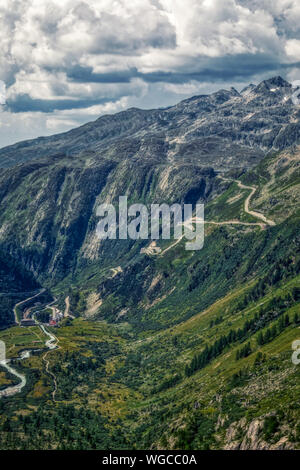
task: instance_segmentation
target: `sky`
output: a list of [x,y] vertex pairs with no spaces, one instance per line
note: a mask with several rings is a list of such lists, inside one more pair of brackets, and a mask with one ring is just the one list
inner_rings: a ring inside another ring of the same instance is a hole
[[153,108],[170,106],[185,98],[234,86],[239,90],[250,82],[257,83],[278,74],[291,82],[300,79],[300,0],[60,0],[0,0],[0,148],[18,141],[66,131],[105,114],[118,112],[131,107]]

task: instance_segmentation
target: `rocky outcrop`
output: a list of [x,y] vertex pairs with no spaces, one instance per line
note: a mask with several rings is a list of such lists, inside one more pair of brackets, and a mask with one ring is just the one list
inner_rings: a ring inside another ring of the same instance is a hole
[[253,166],[270,150],[281,150],[300,140],[299,107],[294,105],[292,98],[294,91],[291,85],[280,77],[275,77],[256,86],[250,85],[240,93],[233,88],[219,91],[210,95],[195,96],[167,109],[151,110],[142,110],[134,108],[112,115],[103,116],[95,121],[61,134],[18,143],[0,150],[0,167],[7,167],[33,159],[41,159],[58,154],[73,156],[89,151],[100,156],[109,150],[110,158],[120,161],[135,155],[144,155],[152,159],[154,155],[177,162],[186,161],[222,169]]
[[287,436],[278,438],[277,442],[270,443],[265,441],[262,431],[263,430],[265,417],[257,418],[247,423],[246,418],[242,418],[239,422],[235,422],[230,425],[227,430],[225,440],[224,450],[290,450],[294,448],[293,443],[290,442]]

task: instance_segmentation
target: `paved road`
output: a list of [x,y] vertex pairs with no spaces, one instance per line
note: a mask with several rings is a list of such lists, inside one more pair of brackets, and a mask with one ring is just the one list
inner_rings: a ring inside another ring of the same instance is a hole
[[19,302],[15,305],[13,310],[15,318],[15,323],[19,325],[20,325],[20,320],[18,318],[17,311],[17,307],[27,302],[28,301],[33,299],[37,297],[46,291],[45,287],[36,294],[20,302]]
[[[263,222],[243,222],[238,220],[216,221],[204,221],[204,224],[216,225],[220,226],[227,225],[256,226],[259,226],[262,230],[266,229],[267,225],[272,226],[276,226],[275,222],[267,218],[267,217],[260,213],[249,209],[249,206],[251,199],[257,190],[257,188],[253,186],[249,186],[245,185],[239,180],[228,179],[218,175],[218,177],[225,181],[236,182],[241,189],[252,190],[245,200],[244,204],[244,208],[245,212],[261,220]],[[150,255],[157,255],[161,256],[178,244],[184,237],[184,234],[181,237],[162,251],[156,245],[153,241],[147,248],[143,248],[140,252]],[[203,221],[193,217],[192,220],[193,223],[203,223]],[[190,221],[185,222],[189,223]]]
[[236,182],[241,189],[246,189],[251,190],[251,192],[248,196],[245,201],[244,208],[245,212],[261,220],[266,224],[271,226],[275,226],[276,225],[274,221],[269,219],[263,215],[263,214],[256,211],[250,210],[249,207],[250,201],[253,196],[257,190],[257,188],[253,186],[248,186],[244,184],[239,180],[229,179],[230,178],[225,178],[219,175],[218,177],[224,181],[232,182]]

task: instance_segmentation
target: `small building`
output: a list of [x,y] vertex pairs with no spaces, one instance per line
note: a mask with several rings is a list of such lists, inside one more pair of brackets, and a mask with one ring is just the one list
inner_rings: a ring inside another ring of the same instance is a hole
[[52,319],[51,321],[50,319],[49,326],[57,326],[57,321]]

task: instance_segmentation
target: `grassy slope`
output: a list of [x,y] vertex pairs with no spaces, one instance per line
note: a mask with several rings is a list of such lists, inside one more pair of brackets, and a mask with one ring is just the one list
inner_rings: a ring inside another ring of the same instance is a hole
[[[167,271],[166,291],[175,284],[176,291],[149,308],[145,308],[149,299],[143,299],[144,304],[130,321],[109,325],[105,322],[93,322],[78,318],[69,325],[56,330],[60,347],[48,355],[51,370],[57,377],[58,388],[55,405],[51,400],[53,380],[46,371],[41,353],[21,363],[29,378],[27,386],[19,396],[5,400],[5,408],[0,403],[3,448],[20,447],[23,440],[26,448],[80,447],[90,445],[113,448],[225,448],[270,448],[274,446],[299,447],[300,436],[299,423],[299,367],[291,364],[292,341],[299,338],[299,324],[293,323],[294,313],[300,313],[299,300],[288,303],[286,299],[300,283],[300,276],[287,267],[278,281],[269,284],[257,298],[250,295],[260,279],[272,274],[273,264],[293,254],[292,267],[298,259],[293,243],[297,233],[298,216],[295,210],[298,205],[297,158],[293,164],[294,172],[286,168],[276,175],[276,187],[269,177],[280,165],[277,155],[265,160],[257,170],[244,176],[243,182],[258,185],[260,190],[254,208],[274,217],[279,225],[269,231],[209,228],[205,249],[200,253],[188,254],[180,244],[163,257],[152,259],[157,273]],[[184,369],[196,354],[232,329],[237,330],[262,310],[270,305],[273,298],[276,313],[260,331],[264,332],[275,324],[282,315],[289,314],[290,324],[270,342],[260,347],[257,342],[258,331],[230,345],[204,368],[187,377]],[[37,329],[14,328],[0,333],[0,339],[6,340],[9,356],[14,357],[23,348],[33,347],[43,338]],[[90,437],[80,437],[68,413],[77,415],[72,406],[77,410],[90,410],[104,422],[97,423],[80,415]],[[207,211],[211,217],[221,217],[223,205],[242,192],[236,185],[231,185]],[[243,190],[243,197],[225,207],[226,218],[244,218],[242,202],[249,192]],[[236,361],[236,351],[250,341],[252,353],[247,357]],[[6,418],[11,418],[12,426],[18,437],[18,443],[11,443],[6,427]],[[46,416],[63,421],[68,428],[62,436]],[[285,222],[280,203],[271,200],[283,193],[288,209]],[[34,424],[38,418],[44,434],[34,436]],[[83,286],[89,294],[96,287],[87,281]],[[27,432],[19,415],[28,415]],[[201,277],[207,263],[213,270]],[[9,378],[1,374],[1,384],[9,383]],[[255,361],[258,351],[264,355],[260,362]],[[283,302],[287,306],[281,310],[276,306]],[[100,436],[98,426],[105,430]],[[224,252],[227,243],[231,249]]]

